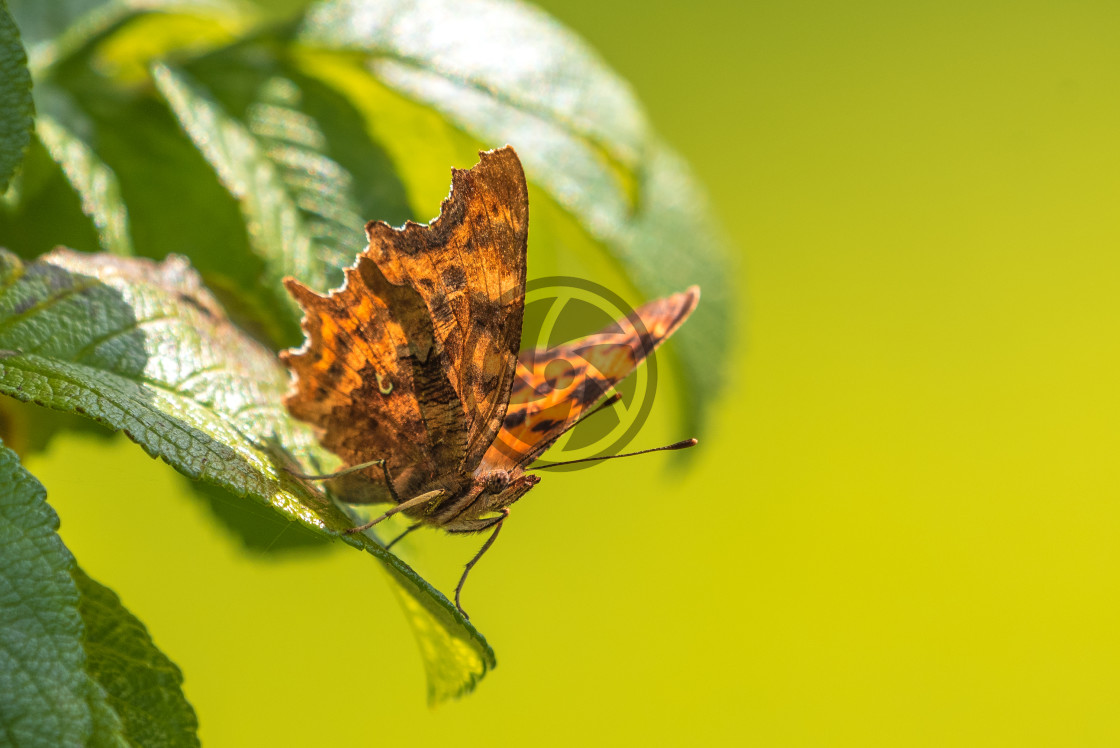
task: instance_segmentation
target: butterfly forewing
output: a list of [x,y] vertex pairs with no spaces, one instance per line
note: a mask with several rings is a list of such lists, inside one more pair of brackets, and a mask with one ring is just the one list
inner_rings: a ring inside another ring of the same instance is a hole
[[369,253],[392,283],[410,285],[421,296],[431,317],[434,332],[446,358],[447,377],[461,401],[467,434],[467,448],[460,462],[466,472],[474,469],[500,429],[514,378],[514,368],[520,340],[524,298],[528,217],[527,190],[521,165],[514,151],[508,147],[481,154],[481,163],[469,170],[453,170],[452,192],[442,205],[440,217],[425,227],[413,223],[398,231],[381,222],[368,223]]

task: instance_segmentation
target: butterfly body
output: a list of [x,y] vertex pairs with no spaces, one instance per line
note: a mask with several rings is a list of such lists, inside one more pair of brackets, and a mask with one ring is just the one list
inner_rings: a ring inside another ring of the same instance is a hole
[[688,317],[700,296],[696,287],[647,304],[598,334],[546,350],[519,351],[524,306],[529,203],[524,175],[514,150],[508,147],[481,153],[481,162],[469,170],[453,170],[452,188],[438,218],[426,226],[409,222],[399,230],[379,221],[366,224],[369,246],[345,272],[345,285],[322,297],[290,277],[284,283],[304,311],[305,346],[280,354],[295,376],[286,403],[292,414],[315,427],[322,443],[348,466],[326,482],[333,493],[348,503],[388,503],[394,505],[383,517],[399,511],[423,524],[462,534],[500,527],[510,507],[540,480],[526,469],[544,450],[587,413]]

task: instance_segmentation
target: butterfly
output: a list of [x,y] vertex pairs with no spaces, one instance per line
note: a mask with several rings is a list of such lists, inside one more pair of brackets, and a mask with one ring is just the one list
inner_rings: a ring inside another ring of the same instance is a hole
[[378,220],[365,225],[369,245],[345,271],[345,285],[322,296],[290,277],[283,282],[304,313],[302,325],[307,337],[302,347],[280,353],[293,375],[293,385],[284,402],[293,416],[313,425],[323,446],[339,457],[345,467],[327,476],[303,476],[323,480],[334,495],[349,504],[388,503],[394,506],[354,532],[361,531],[400,511],[423,525],[455,533],[493,532],[467,567],[454,593],[458,610],[465,577],[494,541],[513,504],[541,480],[528,467],[565,432],[609,398],[611,390],[685,321],[700,299],[697,287],[648,303],[597,334],[552,348],[520,351],[525,293],[529,194],[516,151],[508,146],[480,153],[480,163],[468,170],[452,169],[452,187],[437,218],[426,226],[408,221],[400,230]]

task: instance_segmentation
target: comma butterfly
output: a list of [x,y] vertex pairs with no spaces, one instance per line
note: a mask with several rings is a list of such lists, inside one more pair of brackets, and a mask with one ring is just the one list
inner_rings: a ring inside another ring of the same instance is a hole
[[[519,351],[524,307],[528,218],[527,188],[520,161],[511,146],[479,154],[481,161],[469,170],[453,170],[451,194],[442,204],[439,217],[426,226],[410,222],[398,230],[379,220],[366,224],[369,246],[345,272],[345,285],[321,297],[291,277],[284,284],[304,311],[305,346],[280,354],[294,375],[294,385],[285,402],[292,415],[314,426],[324,447],[336,454],[347,467],[328,476],[304,476],[325,480],[333,493],[347,503],[390,503],[394,506],[356,532],[401,511],[418,522],[456,534],[494,530],[461,577],[455,593],[456,607],[466,575],[493,542],[512,505],[541,479],[527,470],[535,459],[598,404],[608,404],[607,394],[688,318],[700,296],[696,287],[645,305],[602,332],[551,349]],[[694,439],[664,449],[692,446]]]

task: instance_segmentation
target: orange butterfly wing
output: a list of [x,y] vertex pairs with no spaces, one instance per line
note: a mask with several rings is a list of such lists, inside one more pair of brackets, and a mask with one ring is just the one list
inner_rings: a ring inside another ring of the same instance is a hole
[[475,468],[500,430],[515,375],[524,307],[528,221],[528,193],[521,162],[513,149],[508,146],[479,154],[480,162],[470,170],[454,169],[451,193],[441,206],[441,216],[425,227],[411,222],[397,230],[380,221],[367,223],[368,253],[391,284],[413,287],[426,305],[447,369],[445,374],[460,402],[467,435],[465,449],[456,462],[469,472]]
[[[284,279],[287,288],[304,311],[303,325],[308,337],[303,348],[281,352],[281,357],[295,375],[292,390],[284,400],[292,415],[315,426],[322,444],[349,465],[384,458],[400,492],[415,492],[427,476],[438,475],[461,457],[467,440],[459,403],[451,388],[425,306],[413,288],[390,284],[366,254],[362,254],[354,266],[347,269],[345,286],[321,297],[292,278]],[[379,468],[369,468],[334,487],[350,503],[385,501],[391,498]]]
[[[526,183],[519,159],[511,147],[480,153],[480,163],[468,170],[453,170],[452,189],[437,218],[426,226],[410,222],[399,230],[377,221],[366,225],[369,246],[347,272],[344,286],[322,297],[289,277],[284,283],[304,311],[305,346],[281,354],[296,378],[285,402],[293,415],[315,426],[323,444],[349,465],[384,458],[398,494],[413,495],[435,485],[454,491],[464,487],[500,428],[514,378],[523,312],[528,212]],[[371,467],[333,482],[331,488],[351,503],[389,499],[381,468]]]
[[645,304],[630,315],[598,333],[553,348],[522,351],[518,358],[518,377],[513,387],[501,430],[486,453],[478,470],[507,469],[527,466],[627,376],[686,320],[699,301],[699,288],[694,286],[685,291]]

